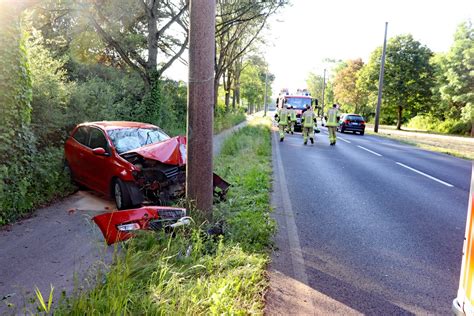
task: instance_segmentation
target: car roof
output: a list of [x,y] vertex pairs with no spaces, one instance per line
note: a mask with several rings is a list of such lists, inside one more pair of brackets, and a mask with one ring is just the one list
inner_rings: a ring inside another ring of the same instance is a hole
[[94,126],[99,127],[105,130],[109,130],[125,128],[156,128],[157,126],[151,124],[139,122],[125,121],[97,121],[93,122],[86,122],[78,125],[81,126]]
[[346,116],[350,116],[348,115],[355,116],[362,116],[359,114],[343,114]]

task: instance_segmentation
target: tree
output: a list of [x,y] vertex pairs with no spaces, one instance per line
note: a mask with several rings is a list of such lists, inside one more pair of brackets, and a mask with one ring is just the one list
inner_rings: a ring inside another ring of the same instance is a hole
[[[216,52],[214,81],[215,99],[214,105],[217,105],[218,95],[218,90],[221,80],[224,75],[224,88],[226,95],[226,107],[229,107],[229,96],[231,88],[235,83],[239,87],[238,81],[241,71],[242,61],[244,56],[258,39],[270,16],[286,3],[281,0],[253,1],[224,0],[217,0],[216,31]],[[240,92],[238,89],[233,91],[239,96]]]
[[[384,82],[382,116],[385,122],[390,123],[395,120],[397,124],[397,129],[400,129],[403,122],[419,113],[426,112],[430,103],[432,95],[431,89],[434,84],[434,71],[430,61],[432,53],[428,48],[417,41],[415,41],[411,35],[401,35],[389,40],[387,47]],[[378,82],[378,77],[380,66],[381,49],[379,46],[371,55],[369,62],[360,73],[361,78],[360,87],[370,94],[368,99],[374,103],[376,96],[376,89]]]
[[357,84],[360,71],[364,65],[364,64],[361,58],[354,60],[349,60],[345,62],[343,67],[337,72],[334,78],[334,97],[336,102],[341,104],[345,110],[349,112],[360,113],[366,102],[367,96],[365,92]]
[[322,99],[323,83],[323,77],[315,74],[316,73],[310,72],[307,79],[306,80],[307,87],[309,91],[313,97],[320,100]]
[[454,36],[454,42],[449,51],[445,54],[439,54],[432,60],[437,70],[438,86],[437,86],[441,101],[444,102],[444,113],[447,118],[460,119],[464,115],[464,120],[472,120],[472,108],[474,104],[474,77],[473,73],[474,67],[474,30],[471,21],[466,21],[459,25]]
[[[96,56],[98,60],[121,66],[125,65],[140,75],[143,80],[148,91],[152,89],[154,84],[173,63],[181,57],[187,46],[188,40],[188,27],[187,22],[188,0],[168,0],[164,1],[152,0],[115,0],[93,1],[83,0],[77,1],[61,0],[59,1],[50,1],[37,9],[42,16],[42,20],[46,21],[50,29],[57,25],[67,28],[68,32],[67,40],[76,50],[76,54],[86,56]],[[97,45],[97,40],[102,41],[106,47],[102,51]]]
[[242,82],[241,87],[242,93],[242,97],[246,99],[248,104],[250,114],[253,113],[259,104],[263,104],[264,90],[264,80],[262,83],[262,76],[261,78],[262,71],[251,59],[244,64],[244,68],[242,72],[241,78]]
[[20,28],[20,15],[23,9],[24,3],[14,5],[5,1],[0,4],[0,47],[0,78],[0,161],[6,165],[29,158],[35,150],[34,139],[30,129],[31,115],[31,105],[32,93],[30,73],[24,42],[24,37]]

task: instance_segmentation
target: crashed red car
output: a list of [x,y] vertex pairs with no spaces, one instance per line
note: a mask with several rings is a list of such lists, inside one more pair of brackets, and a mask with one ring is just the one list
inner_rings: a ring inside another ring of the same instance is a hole
[[72,132],[65,144],[65,164],[75,182],[114,198],[118,209],[125,209],[140,205],[145,201],[149,201],[154,204],[163,205],[170,200],[183,196],[185,189],[186,137],[180,136],[171,138],[162,130],[156,126],[144,123],[119,121],[102,121],[79,124]]

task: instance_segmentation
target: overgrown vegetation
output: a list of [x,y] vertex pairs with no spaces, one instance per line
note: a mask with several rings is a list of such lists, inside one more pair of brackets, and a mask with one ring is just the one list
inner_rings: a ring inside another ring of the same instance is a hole
[[242,129],[226,141],[216,162],[216,171],[233,184],[226,202],[217,205],[214,214],[215,221],[224,221],[224,237],[210,237],[204,233],[206,225],[198,222],[191,227],[181,230],[173,237],[160,233],[151,232],[145,233],[124,243],[124,248],[121,254],[116,256],[116,261],[107,274],[97,276],[96,287],[91,291],[78,293],[55,310],[55,315],[79,315],[112,314],[131,315],[135,314],[154,315],[178,315],[261,314],[263,307],[263,293],[267,284],[264,272],[268,257],[267,251],[274,228],[274,223],[269,217],[270,206],[269,197],[271,167],[270,163],[271,149],[269,122],[260,120]]

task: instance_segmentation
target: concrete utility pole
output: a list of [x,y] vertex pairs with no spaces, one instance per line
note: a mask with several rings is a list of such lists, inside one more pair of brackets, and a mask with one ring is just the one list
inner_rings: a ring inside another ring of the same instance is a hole
[[325,89],[325,81],[326,69],[324,69],[323,78],[322,96],[322,104],[321,106],[322,114],[324,117],[324,105]]
[[198,210],[202,211],[209,221],[212,217],[213,193],[213,170],[212,153],[214,85],[215,29],[215,0],[190,0],[189,72],[187,130],[187,154],[186,177],[186,197]]
[[267,86],[268,76],[268,72],[266,72],[265,75],[265,87],[264,104],[264,117],[266,117],[267,111]]
[[380,110],[382,98],[382,94],[384,77],[384,68],[385,60],[386,48],[386,44],[387,32],[388,22],[386,22],[385,25],[385,31],[383,47],[382,55],[381,60],[381,65],[379,77],[378,97],[375,116],[374,132],[378,133]]

